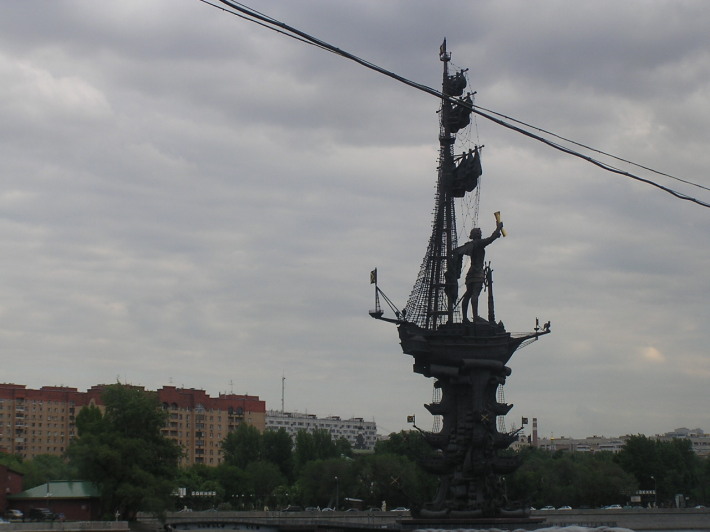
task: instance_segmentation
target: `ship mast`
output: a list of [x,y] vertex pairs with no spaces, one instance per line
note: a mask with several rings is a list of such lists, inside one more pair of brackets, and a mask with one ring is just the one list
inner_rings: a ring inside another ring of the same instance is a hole
[[448,64],[452,55],[446,51],[446,40],[440,48],[440,59],[443,64],[442,89],[443,96],[440,111],[439,156],[438,174],[432,230],[427,251],[421,266],[419,275],[406,306],[406,319],[427,329],[436,330],[442,325],[453,321],[455,312],[458,276],[451,252],[457,245],[456,219],[452,183],[455,170],[454,154],[455,132],[469,124],[471,110],[451,103],[449,98],[461,96],[465,87],[465,80],[462,71],[453,76],[449,75]]

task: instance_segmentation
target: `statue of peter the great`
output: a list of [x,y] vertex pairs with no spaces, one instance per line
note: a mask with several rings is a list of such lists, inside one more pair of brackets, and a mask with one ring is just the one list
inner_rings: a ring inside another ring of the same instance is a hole
[[463,255],[470,255],[471,263],[465,279],[466,290],[462,298],[462,306],[463,322],[470,322],[467,316],[469,303],[471,303],[473,321],[478,317],[478,298],[482,289],[485,279],[484,269],[485,251],[485,247],[500,237],[503,226],[503,222],[498,222],[497,227],[489,238],[482,238],[482,234],[480,228],[473,228],[469,234],[470,241],[465,244],[454,249],[452,253],[462,259]]

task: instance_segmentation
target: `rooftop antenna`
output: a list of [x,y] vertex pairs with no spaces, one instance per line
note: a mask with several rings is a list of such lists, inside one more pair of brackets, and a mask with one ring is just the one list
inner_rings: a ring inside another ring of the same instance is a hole
[[233,389],[233,381],[231,378],[229,382],[230,384],[230,394],[232,395],[234,394]]
[[284,406],[284,399],[285,383],[285,379],[286,381],[285,375],[282,374],[282,378],[281,403],[281,411],[282,415],[285,411]]

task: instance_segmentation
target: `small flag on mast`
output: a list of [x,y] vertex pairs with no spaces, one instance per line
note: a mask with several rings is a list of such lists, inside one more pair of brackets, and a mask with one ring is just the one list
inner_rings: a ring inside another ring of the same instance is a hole
[[440,57],[443,57],[446,53],[446,39],[444,39],[444,40],[440,47]]
[[370,272],[370,284],[377,284],[377,268],[376,268]]

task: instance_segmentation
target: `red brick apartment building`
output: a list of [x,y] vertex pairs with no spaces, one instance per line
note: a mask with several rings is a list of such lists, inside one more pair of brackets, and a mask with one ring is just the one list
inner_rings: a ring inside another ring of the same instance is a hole
[[[82,393],[77,388],[45,386],[37,390],[29,389],[24,385],[0,383],[0,451],[19,455],[26,459],[42,454],[61,455],[76,436],[75,419],[81,408],[92,404],[102,408],[101,393],[105,385],[97,385]],[[266,405],[256,396],[228,394],[211,397],[203,390],[179,388],[167,386],[157,391],[159,400],[169,416],[162,434],[180,443],[184,451],[183,465],[202,463],[208,465],[216,465],[222,462],[221,441],[241,423],[249,423],[263,433],[266,423]]]
[[20,473],[4,465],[0,465],[0,510],[3,511],[8,508],[7,496],[12,494],[19,493],[22,489],[22,481],[23,475]]

